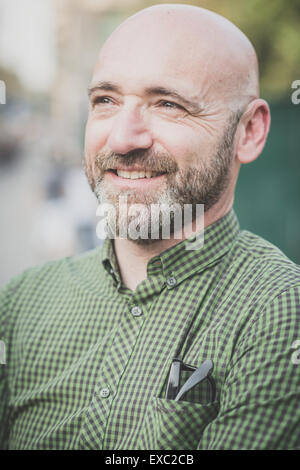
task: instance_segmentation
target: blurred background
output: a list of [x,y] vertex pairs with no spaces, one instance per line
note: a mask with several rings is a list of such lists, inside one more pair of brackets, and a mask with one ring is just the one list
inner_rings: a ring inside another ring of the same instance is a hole
[[[96,201],[87,184],[82,167],[84,128],[87,116],[87,89],[100,46],[113,29],[124,19],[144,7],[165,2],[134,0],[0,0],[0,78],[6,87],[5,101],[0,95],[0,284],[4,284],[13,276],[34,265],[87,250],[101,243],[96,237]],[[192,1],[188,3],[204,7],[223,15],[236,24],[250,39],[256,48],[260,63],[261,95],[270,102],[272,117],[271,131],[264,152],[255,162],[242,167],[236,193],[235,207],[242,228],[253,231],[275,244],[295,262],[300,264],[300,223],[299,212],[300,190],[299,180],[300,160],[299,150],[300,106],[292,103],[292,82],[300,78],[300,0],[246,0],[224,0]]]

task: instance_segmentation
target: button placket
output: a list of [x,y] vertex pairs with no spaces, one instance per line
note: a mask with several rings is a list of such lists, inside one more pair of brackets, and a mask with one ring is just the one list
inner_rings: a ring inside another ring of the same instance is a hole
[[107,387],[105,387],[101,389],[100,392],[100,396],[103,398],[107,398],[110,394],[110,389]]
[[142,311],[141,307],[137,306],[135,306],[131,308],[131,314],[136,317],[140,316],[142,315]]
[[177,283],[177,281],[175,277],[173,276],[169,276],[166,280],[167,285],[170,287],[174,287]]

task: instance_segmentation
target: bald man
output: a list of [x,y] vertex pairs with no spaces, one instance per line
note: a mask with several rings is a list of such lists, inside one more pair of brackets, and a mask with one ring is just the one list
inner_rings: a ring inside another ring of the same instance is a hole
[[184,5],[157,5],[135,14],[117,28],[102,47],[89,88],[90,105],[85,140],[85,172],[104,214],[106,239],[102,247],[83,254],[30,269],[10,282],[1,292],[1,339],[5,358],[1,367],[1,411],[3,448],[13,449],[295,449],[300,447],[299,425],[300,371],[299,361],[300,335],[299,315],[300,269],[274,246],[256,235],[240,230],[233,208],[234,192],[240,165],[255,160],[263,150],[270,124],[269,106],[259,95],[257,58],[252,45],[240,30],[224,18],[201,8]]

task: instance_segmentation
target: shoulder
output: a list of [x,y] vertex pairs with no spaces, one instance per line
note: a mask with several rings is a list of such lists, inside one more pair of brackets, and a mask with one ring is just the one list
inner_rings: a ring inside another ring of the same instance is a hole
[[74,291],[84,289],[91,284],[95,277],[99,282],[99,276],[103,275],[103,270],[101,260],[101,255],[102,247],[98,247],[94,249],[78,255],[67,257],[30,268],[16,276],[0,289],[0,303],[1,321],[4,322],[24,305],[30,305],[34,302],[39,302],[40,299],[52,296],[56,296],[58,292],[69,292],[70,296]]
[[29,268],[22,273],[12,278],[10,282],[1,289],[1,291],[14,292],[29,282],[40,282],[44,279],[48,279],[49,281],[57,279],[57,277],[69,276],[76,272],[77,270],[84,271],[91,269],[96,263],[98,266],[101,255],[101,247],[96,248],[73,256],[66,257]]
[[248,231],[241,231],[238,236],[235,244],[233,257],[238,261],[239,259],[242,266],[244,263],[256,286],[260,285],[266,290],[269,298],[294,287],[300,287],[300,266],[295,263],[291,260],[277,247],[268,241],[261,237]]
[[257,328],[265,333],[269,330],[271,337],[280,332],[298,338],[300,334],[300,267],[291,260],[278,248],[263,238],[248,231],[240,231],[231,253],[230,260],[230,284],[239,301],[239,306],[241,317],[241,328],[239,334],[248,336],[252,334],[258,335]]

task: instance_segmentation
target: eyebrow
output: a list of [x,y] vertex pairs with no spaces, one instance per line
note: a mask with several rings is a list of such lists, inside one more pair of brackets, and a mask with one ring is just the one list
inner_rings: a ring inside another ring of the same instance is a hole
[[[147,96],[154,96],[159,95],[172,98],[186,106],[191,113],[197,114],[203,110],[203,106],[195,101],[189,99],[173,89],[162,87],[164,86],[153,86],[145,88],[145,92]],[[115,84],[111,82],[107,81],[101,81],[91,85],[88,89],[88,95],[89,97],[98,90],[115,92],[121,94],[122,92],[121,88]]]
[[88,87],[88,95],[89,97],[95,92],[99,90],[109,91],[113,91],[119,93],[121,93],[121,88],[111,82],[105,81],[100,81]]

